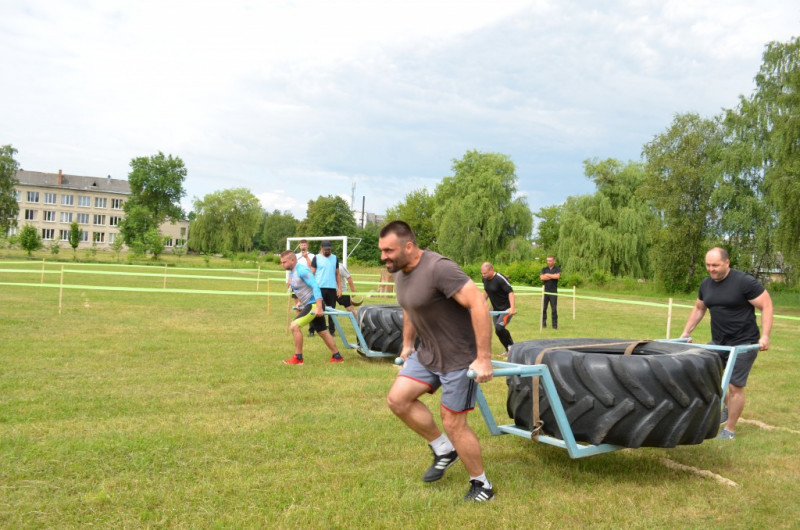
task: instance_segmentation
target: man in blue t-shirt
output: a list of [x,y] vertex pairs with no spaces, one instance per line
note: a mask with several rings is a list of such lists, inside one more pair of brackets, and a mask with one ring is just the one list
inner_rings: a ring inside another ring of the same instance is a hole
[[[311,268],[322,293],[322,297],[325,305],[330,308],[335,308],[336,302],[342,291],[341,286],[341,280],[338,269],[339,265],[337,257],[332,253],[330,241],[326,240],[321,242],[321,251],[312,259]],[[335,335],[335,326],[332,317],[328,316],[328,329],[331,335]]]
[[[702,281],[696,303],[689,316],[681,337],[687,339],[704,316],[707,308],[711,315],[712,344],[730,346],[759,344],[761,350],[768,350],[773,317],[773,307],[770,295],[755,278],[743,272],[730,268],[729,252],[716,246],[707,252],[705,259],[709,276]],[[726,399],[726,407],[723,412],[724,427],[717,438],[733,440],[736,424],[743,410],[745,402],[744,388],[758,352],[754,351],[738,355],[734,366]],[[760,332],[756,321],[755,309],[761,310],[762,329]],[[727,361],[728,353],[722,355],[723,361]]]
[[320,290],[318,285],[310,269],[303,264],[298,262],[296,255],[290,249],[281,253],[281,265],[289,274],[290,287],[297,298],[300,306],[297,315],[291,324],[291,330],[294,338],[295,352],[290,358],[283,361],[285,364],[300,365],[304,364],[303,353],[303,334],[301,328],[308,324],[317,332],[331,352],[332,356],[329,362],[334,363],[343,362],[343,358],[336,348],[334,340],[327,331],[323,314],[324,308]]

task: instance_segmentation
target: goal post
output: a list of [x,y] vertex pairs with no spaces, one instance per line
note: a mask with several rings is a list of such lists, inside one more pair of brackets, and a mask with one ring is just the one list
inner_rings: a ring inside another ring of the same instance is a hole
[[298,243],[302,240],[307,240],[308,242],[317,241],[322,241],[326,240],[331,241],[341,241],[343,246],[342,256],[340,258],[343,265],[347,268],[348,246],[348,236],[302,236],[298,237],[287,237],[286,250],[296,250]]

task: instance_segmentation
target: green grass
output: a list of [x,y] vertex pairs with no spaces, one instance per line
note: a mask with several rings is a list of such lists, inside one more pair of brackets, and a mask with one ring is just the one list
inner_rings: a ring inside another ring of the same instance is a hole
[[[766,431],[752,423],[739,423],[735,443],[713,441],[669,450],[646,448],[571,460],[565,451],[513,436],[492,437],[477,412],[470,419],[481,440],[487,471],[498,492],[495,502],[475,507],[458,502],[469,487],[463,465],[455,465],[440,483],[423,484],[419,478],[431,461],[427,446],[388,411],[384,397],[398,370],[388,361],[366,359],[349,350],[343,365],[329,365],[327,351],[319,339],[306,340],[306,366],[292,368],[281,363],[294,349],[286,328],[286,296],[265,297],[65,289],[59,316],[57,288],[0,286],[0,528],[78,527],[279,528],[493,528],[518,527],[559,528],[756,528],[795,527],[800,517],[800,450],[798,418],[798,327],[794,321],[776,319],[771,350],[760,355],[751,375],[744,418],[780,428]],[[578,300],[574,322],[569,298],[560,303],[560,330],[538,330],[538,296],[519,296],[519,312],[509,328],[517,341],[555,336],[586,337],[659,338],[666,333],[666,308]],[[159,277],[76,275],[70,283],[159,288],[164,280]],[[255,290],[255,282],[168,278],[167,288]],[[483,386],[497,420],[505,423],[505,380],[499,379]],[[734,487],[664,465],[663,458],[718,474],[739,484]],[[0,282],[40,283],[40,274],[0,273]],[[679,334],[689,309],[675,309],[671,336]],[[709,338],[708,319],[697,328],[696,339],[703,342]],[[44,274],[44,283],[58,284],[59,274]],[[425,396],[426,402],[437,411],[438,396]],[[96,265],[92,269],[112,271],[120,268]]]

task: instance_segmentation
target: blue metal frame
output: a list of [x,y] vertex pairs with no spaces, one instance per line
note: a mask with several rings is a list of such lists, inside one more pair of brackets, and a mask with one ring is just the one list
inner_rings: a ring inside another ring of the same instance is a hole
[[[497,426],[484,394],[478,384],[477,401],[480,411],[491,435],[511,434],[566,449],[572,459],[580,458],[622,449],[622,446],[607,444],[594,445],[577,443],[556,389],[547,365],[522,365],[508,362],[492,361],[493,375],[498,377],[518,375],[525,377],[539,377],[550,404],[563,439],[560,439],[545,435],[534,437],[532,431],[522,429],[513,424]],[[701,345],[702,349],[725,350],[731,351],[721,381],[723,400],[727,392],[733,366],[738,355],[745,352],[759,349],[759,345],[727,346]],[[666,339],[660,342],[688,342],[689,339],[670,340]],[[469,376],[474,378],[474,373],[470,372]]]
[[[359,351],[369,358],[394,358],[398,355],[391,353],[373,351],[368,347],[355,317],[351,312],[344,310],[339,310],[332,308],[326,306],[323,315],[330,316],[334,323],[335,328],[345,347],[349,349],[355,349]],[[346,317],[350,322],[356,335],[357,344],[350,343],[345,334],[342,326],[339,321],[339,317]],[[507,314],[509,311],[490,311],[491,315]]]

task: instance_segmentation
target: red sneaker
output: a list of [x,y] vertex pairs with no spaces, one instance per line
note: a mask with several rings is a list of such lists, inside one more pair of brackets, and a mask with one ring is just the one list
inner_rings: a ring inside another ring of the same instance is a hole
[[304,359],[298,359],[296,355],[294,355],[291,357],[283,361],[284,364],[297,365],[301,365],[304,363]]
[[333,356],[332,356],[329,361],[329,363],[339,363],[344,362],[344,358],[341,356],[337,358]]

